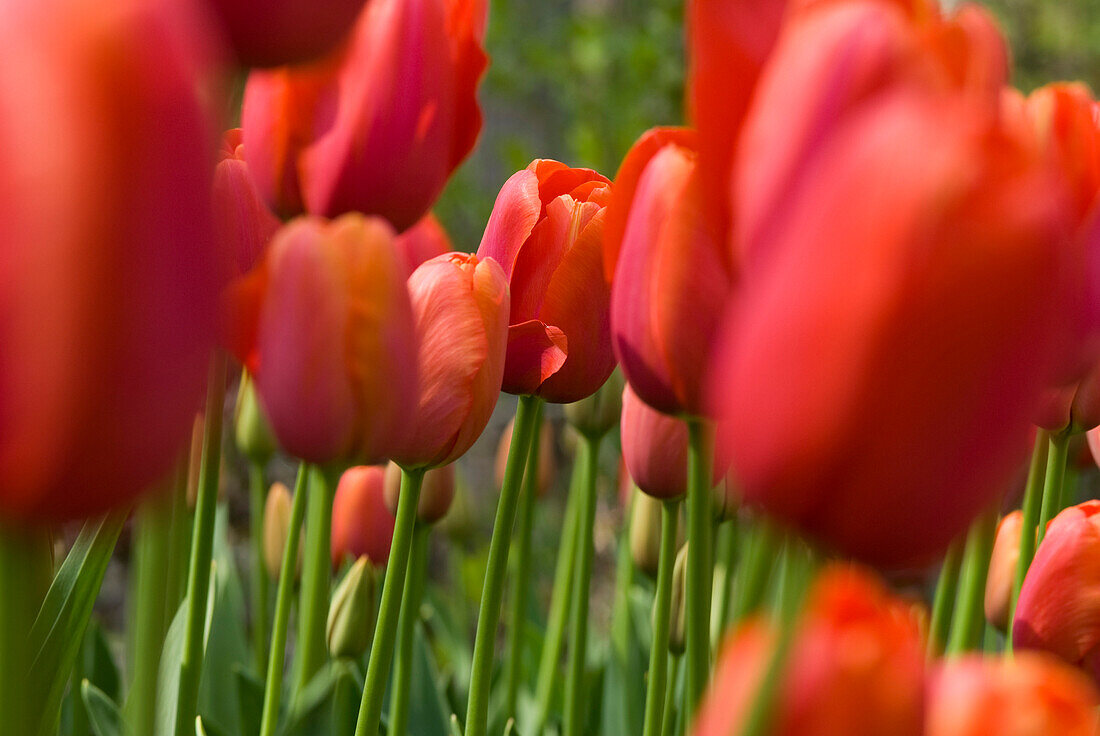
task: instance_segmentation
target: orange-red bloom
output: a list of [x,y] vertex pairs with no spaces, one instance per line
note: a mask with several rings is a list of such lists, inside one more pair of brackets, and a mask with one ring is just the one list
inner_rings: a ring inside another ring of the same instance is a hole
[[[785,664],[774,710],[772,736],[920,736],[923,732],[924,658],[917,624],[907,603],[891,597],[882,585],[865,571],[836,567],[826,570],[814,584]],[[697,715],[693,736],[725,736],[741,732],[775,645],[776,631],[758,618],[743,625],[729,637],[720,654],[710,689]]]
[[420,381],[419,399],[414,409],[406,414],[402,439],[390,457],[405,467],[447,465],[465,453],[485,428],[498,399],[504,366],[509,308],[509,288],[501,267],[491,259],[463,253],[451,253],[430,260],[420,266],[407,281],[415,315]]
[[330,50],[345,37],[364,5],[364,0],[218,0],[207,0],[240,63],[249,66],[274,66],[308,61]]
[[214,220],[219,250],[231,276],[237,276],[251,270],[260,259],[266,247],[281,223],[267,206],[257,189],[244,159],[241,130],[235,129],[226,132],[223,139],[221,158],[215,169],[213,189],[214,207]]
[[0,37],[5,62],[0,66],[0,477],[0,517],[56,521],[95,514],[124,503],[161,478],[181,453],[200,401],[214,335],[218,274],[209,195],[216,130],[196,90],[208,59],[182,6],[172,2],[46,0],[3,5]]
[[389,457],[416,404],[417,388],[416,336],[403,258],[395,246],[393,229],[379,218],[346,215],[332,222],[303,216],[278,232],[260,266],[234,286],[238,316],[237,333],[230,341],[255,378],[256,387],[280,446],[291,454],[314,463],[343,459],[379,462]]
[[260,190],[278,211],[291,214],[303,211],[332,217],[352,210],[385,217],[400,232],[412,226],[430,209],[451,173],[472,149],[482,124],[475,92],[488,60],[481,46],[486,14],[486,0],[371,0],[357,21],[347,42],[332,54],[309,65],[253,72],[246,87],[243,111],[244,149]]
[[604,212],[611,191],[608,180],[594,171],[569,167],[553,160],[537,160],[508,179],[497,198],[477,254],[500,262],[511,285],[512,305],[503,390],[515,394],[533,394],[556,403],[574,402],[593,393],[605,382],[614,368],[609,329],[609,288],[603,277],[601,259]]
[[1098,731],[1097,709],[1100,704],[1100,695],[1087,679],[1051,658],[1031,652],[1018,652],[1010,659],[994,659],[975,656],[945,662],[930,678],[926,719],[925,736],[1035,736],[1041,734],[1064,736],[1094,736]]
[[1019,554],[1023,516],[1022,511],[1016,510],[1003,517],[998,524],[987,577],[984,598],[984,610],[987,621],[1001,631],[1007,631],[1009,620],[1011,595],[1014,585],[1015,575]]
[[410,275],[423,263],[435,257],[454,251],[448,235],[434,215],[430,212],[413,226],[398,236],[397,245],[405,257]]
[[350,468],[343,473],[338,484],[333,503],[332,518],[331,551],[333,567],[338,567],[346,557],[353,559],[366,555],[375,566],[383,566],[387,563],[396,521],[384,501],[385,466],[358,466]]

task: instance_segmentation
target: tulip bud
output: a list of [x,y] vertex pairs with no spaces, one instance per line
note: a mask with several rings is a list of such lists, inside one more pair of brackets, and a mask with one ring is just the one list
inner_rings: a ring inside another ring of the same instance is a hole
[[984,610],[987,621],[1002,632],[1007,630],[1011,596],[1013,588],[1018,559],[1023,517],[1022,511],[1016,510],[1002,518],[998,526],[991,557],[986,583],[984,599]]
[[333,503],[332,520],[331,551],[333,567],[338,567],[346,555],[355,558],[366,556],[376,566],[384,566],[388,560],[396,520],[388,509],[384,499],[385,466],[360,466],[347,469],[339,480]]
[[246,370],[241,378],[236,405],[235,434],[236,443],[240,452],[254,462],[264,465],[277,450],[277,444],[264,411],[256,393],[254,383]]
[[735,518],[740,507],[740,501],[732,471],[726,473],[725,477],[712,488],[712,511],[717,522],[723,522]]
[[[205,424],[204,414],[200,412],[195,416],[192,426],[186,493],[186,499],[189,510],[194,510],[197,504],[198,488],[201,476],[201,469]],[[225,456],[221,455],[219,465],[217,499],[219,503],[225,500],[226,486]]]
[[675,559],[671,584],[671,595],[669,629],[669,649],[673,655],[678,656],[684,654],[686,643],[686,567],[689,543],[685,543],[680,549]]
[[[454,465],[450,464],[445,466],[428,470],[423,477],[417,509],[417,521],[433,525],[444,518],[450,508],[455,495]],[[396,464],[392,462],[386,467],[384,493],[384,499],[389,512],[396,518],[403,470]]]
[[624,386],[624,380],[621,371],[616,369],[600,388],[590,396],[564,406],[564,414],[567,422],[583,435],[599,437],[604,435],[619,423],[622,407],[622,393]]
[[362,555],[351,567],[334,592],[328,615],[326,630],[329,652],[335,658],[343,657],[357,659],[367,651],[373,637],[376,614],[375,596],[376,586],[376,573],[368,558]]
[[[263,527],[263,536],[264,564],[269,575],[275,580],[279,578],[290,526],[292,499],[289,489],[282,482],[274,482],[271,487],[265,501]],[[301,538],[299,538],[299,548],[295,574],[300,569],[302,554]]]
[[659,566],[659,554],[661,531],[663,501],[636,490],[630,505],[629,541],[632,559],[635,567],[650,577],[655,579]]
[[[536,496],[541,499],[548,493],[554,482],[557,470],[554,452],[554,441],[552,428],[550,422],[544,420],[539,431],[539,451]],[[502,485],[514,426],[514,417],[505,427],[501,435],[497,448],[494,471],[496,484],[499,489]]]

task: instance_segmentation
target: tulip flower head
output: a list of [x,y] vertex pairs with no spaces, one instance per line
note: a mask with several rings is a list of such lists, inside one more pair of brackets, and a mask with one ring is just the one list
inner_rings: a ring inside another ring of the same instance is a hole
[[364,5],[364,0],[262,0],[208,0],[208,4],[221,26],[239,62],[248,66],[274,66],[308,61],[332,49],[345,37]]
[[243,156],[242,134],[239,128],[225,132],[219,162],[215,169],[213,189],[214,195],[214,220],[218,242],[224,260],[230,264],[230,274],[235,277],[252,269],[260,259],[266,247],[281,223],[268,207],[256,187]]
[[398,247],[405,257],[410,275],[423,263],[435,257],[443,255],[453,251],[450,239],[440,223],[433,214],[429,213],[425,216],[412,227],[400,234],[397,239]]
[[[263,538],[264,564],[269,576],[276,580],[280,577],[282,561],[288,537],[292,510],[292,496],[286,485],[280,482],[274,482],[271,487],[265,501],[263,527]],[[300,569],[302,553],[300,543],[294,571],[296,575]]]
[[384,499],[385,466],[356,466],[345,471],[338,482],[333,504],[332,519],[331,551],[333,567],[337,568],[346,557],[356,559],[365,555],[373,565],[380,567],[387,563],[394,531],[395,518],[390,512]]
[[1021,532],[1023,525],[1023,512],[1016,509],[1001,519],[998,525],[985,586],[984,609],[986,620],[1001,631],[1006,631],[1009,623],[1010,604],[1020,549]]

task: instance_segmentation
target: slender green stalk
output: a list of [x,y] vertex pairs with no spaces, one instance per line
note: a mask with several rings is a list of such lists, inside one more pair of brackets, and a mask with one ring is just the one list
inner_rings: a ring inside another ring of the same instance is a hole
[[620,531],[616,552],[616,566],[611,621],[610,640],[612,653],[624,667],[628,659],[632,630],[632,619],[630,597],[630,591],[634,581],[635,568],[629,542],[633,520],[632,515],[627,513],[623,527]]
[[975,521],[968,534],[961,575],[955,614],[946,650],[948,655],[957,655],[978,648],[981,643],[985,621],[984,616],[984,593],[998,516],[992,512],[985,512]]
[[250,539],[252,555],[250,592],[251,591],[253,616],[252,623],[253,646],[256,670],[260,678],[264,680],[267,651],[269,582],[267,570],[264,564],[263,541],[263,530],[265,499],[264,467],[260,462],[250,461],[249,467],[250,529]]
[[666,687],[664,695],[664,704],[662,710],[662,720],[660,732],[661,736],[673,736],[677,713],[675,705],[677,683],[680,677],[682,656],[671,653],[667,655],[669,659],[669,673],[666,683]]
[[312,471],[307,494],[306,523],[299,608],[297,647],[297,678],[294,697],[299,697],[315,674],[323,667],[328,657],[325,633],[330,597],[332,568],[331,555],[331,535],[332,511],[336,480],[316,466]]
[[408,728],[410,687],[412,672],[414,635],[426,578],[431,525],[416,521],[414,527],[411,551],[400,610],[395,658],[391,691],[388,732],[388,736],[406,736]]
[[675,499],[663,503],[657,580],[653,608],[653,634],[646,694],[643,736],[659,736],[662,723],[667,672],[671,600],[671,577],[676,554],[677,529],[681,499]]
[[[474,646],[470,688],[465,727],[465,736],[486,736],[489,692],[496,632],[500,616],[504,582],[510,543],[520,489],[528,455],[534,435],[535,420],[541,399],[533,396],[521,396],[519,402],[490,544],[486,573],[480,606]],[[367,736],[365,732],[356,735]]]
[[192,515],[187,503],[188,457],[186,454],[179,462],[173,494],[171,525],[169,532],[169,563],[167,567],[165,608],[167,619],[170,623],[186,593],[187,566],[190,555],[190,534],[193,524]]
[[378,732],[384,695],[394,653],[395,637],[408,568],[417,509],[425,468],[403,470],[393,537],[385,574],[378,618],[372,643],[363,693],[355,731],[355,736],[375,736]]
[[737,549],[738,545],[736,524],[736,520],[730,519],[720,524],[717,533],[716,556],[723,566],[723,573],[721,587],[717,593],[718,597],[715,611],[712,620],[712,629],[711,633],[712,643],[717,645],[729,622],[731,606],[734,574],[737,560]]
[[220,352],[211,359],[205,410],[205,424],[188,577],[186,623],[183,652],[180,667],[175,732],[177,736],[191,736],[194,732],[199,687],[204,654],[204,638],[211,569],[214,530],[221,456],[222,418],[225,397],[226,359]]
[[286,540],[277,588],[275,614],[272,629],[261,722],[260,736],[273,736],[278,718],[283,686],[283,676],[289,617],[292,599],[302,523],[306,508],[308,466],[301,462],[298,471]]
[[32,661],[32,647],[28,637],[48,588],[52,570],[52,558],[49,551],[49,534],[44,530],[25,527],[9,527],[0,522],[0,654],[0,722],[5,733],[20,734],[35,734],[37,723],[45,714],[31,712],[32,693],[27,692],[27,671]]
[[731,622],[739,622],[757,609],[763,600],[772,566],[778,556],[780,541],[777,531],[766,519],[757,518],[751,527],[744,561],[739,571],[738,589]]
[[574,470],[564,512],[561,543],[559,547],[548,618],[536,683],[536,712],[534,734],[541,734],[546,726],[555,683],[559,681],[556,675],[560,658],[568,612],[571,606],[572,576],[576,553],[576,539],[580,501],[579,488],[583,478],[583,469],[579,463],[574,463]]
[[507,632],[505,671],[506,695],[505,712],[508,717],[515,717],[520,682],[523,676],[522,671],[525,615],[529,592],[531,542],[536,504],[540,457],[539,435],[541,431],[543,403],[537,404],[533,442],[530,449],[518,507],[519,529],[515,542],[516,554],[513,579],[513,587]]
[[948,637],[958,587],[963,544],[960,538],[951,544],[944,559],[936,587],[928,639],[928,653],[931,658],[942,656]]
[[685,585],[686,601],[686,689],[687,715],[693,712],[705,689],[710,669],[710,631],[711,591],[713,574],[711,534],[712,530],[711,491],[713,468],[714,435],[712,426],[705,420],[697,418],[687,418],[689,439],[688,448],[687,497],[688,553]]
[[580,445],[580,461],[584,469],[576,543],[577,548],[576,571],[570,621],[570,642],[564,706],[564,736],[580,736],[583,728],[584,706],[584,672],[587,650],[588,610],[590,581],[594,555],[593,539],[596,505],[596,483],[600,437],[582,437]]
[[85,631],[75,660],[70,683],[70,690],[72,710],[72,718],[71,735],[76,736],[86,736],[90,733],[87,710],[81,692],[83,682],[87,676],[86,670],[85,653],[87,642],[88,631]]
[[1036,529],[1040,517],[1046,467],[1046,456],[1049,443],[1049,433],[1041,429],[1037,431],[1027,478],[1022,508],[1022,523],[1019,544],[1019,553],[1011,593],[1009,623],[1006,644],[1008,652],[1012,647],[1012,623],[1020,590],[1036,549]]
[[1043,494],[1037,533],[1036,548],[1041,543],[1045,535],[1047,525],[1061,510],[1064,480],[1066,471],[1069,433],[1065,432],[1050,434]]

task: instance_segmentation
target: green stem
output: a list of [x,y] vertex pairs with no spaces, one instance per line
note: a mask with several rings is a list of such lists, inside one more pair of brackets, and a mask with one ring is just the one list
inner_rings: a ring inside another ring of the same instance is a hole
[[393,537],[385,574],[379,612],[371,648],[364,688],[355,731],[355,736],[374,736],[378,733],[384,694],[394,652],[394,642],[409,563],[418,502],[425,469],[403,469]]
[[1041,543],[1045,535],[1047,525],[1061,509],[1063,487],[1067,461],[1068,443],[1069,436],[1068,432],[1050,434],[1045,478],[1042,501],[1037,533],[1036,548]]
[[770,573],[779,551],[780,539],[776,530],[766,519],[757,518],[749,531],[749,538],[744,562],[739,570],[738,589],[731,622],[739,622],[755,611],[763,601]]
[[324,666],[328,656],[325,634],[330,597],[332,568],[331,547],[332,511],[336,480],[316,466],[311,472],[307,497],[305,539],[299,606],[297,678],[294,697],[299,698],[315,674]]
[[[487,728],[488,700],[496,634],[500,616],[504,582],[510,543],[520,488],[534,434],[535,421],[541,399],[533,396],[520,396],[492,534],[475,638],[465,729],[465,736],[484,736]],[[367,736],[364,732],[356,736]]]
[[686,703],[685,716],[690,718],[705,689],[710,669],[710,618],[713,569],[711,562],[711,535],[713,524],[711,509],[714,439],[713,427],[705,420],[697,418],[686,418],[689,438],[688,447],[687,502],[688,547],[685,585],[686,603]]
[[734,574],[737,558],[737,547],[736,520],[730,519],[720,524],[717,535],[716,556],[723,566],[722,584],[718,592],[717,606],[712,622],[711,640],[713,644],[717,645],[728,624],[730,615]]
[[948,655],[957,655],[977,648],[981,643],[985,621],[983,604],[985,587],[996,528],[997,516],[994,512],[985,512],[973,524],[967,538],[955,614],[946,650]]
[[948,638],[958,587],[963,544],[961,538],[951,544],[944,559],[936,587],[928,639],[929,657],[936,658],[942,655]]
[[1012,631],[1016,605],[1023,582],[1035,553],[1036,545],[1036,528],[1039,522],[1043,493],[1047,449],[1049,442],[1049,434],[1046,430],[1038,429],[1036,435],[1027,478],[1022,508],[1022,522],[1019,544],[1019,554],[1015,571],[1010,601],[1006,647],[1008,651],[1012,651]]
[[48,588],[52,571],[52,557],[49,550],[49,534],[45,530],[6,526],[0,521],[0,631],[0,710],[0,720],[6,733],[30,734],[35,732],[35,724],[47,714],[31,712],[32,693],[28,693],[27,671],[33,658],[32,646],[28,636]]
[[221,456],[222,419],[225,396],[226,358],[220,352],[211,359],[205,410],[205,425],[188,575],[186,622],[183,651],[180,665],[175,736],[190,736],[194,733],[199,687],[204,656],[204,638],[211,569],[215,520]]
[[538,439],[541,431],[543,405],[541,401],[536,408],[534,436],[529,453],[517,514],[520,522],[515,544],[516,552],[513,579],[513,587],[507,632],[505,671],[506,694],[505,713],[507,717],[515,717],[520,682],[523,675],[522,671],[525,615],[529,593],[531,542],[535,509],[537,504],[537,492],[541,444]]
[[72,736],[89,736],[90,731],[87,711],[82,694],[82,684],[87,676],[85,654],[87,643],[87,632],[86,630],[74,663],[73,672],[71,678],[70,691],[72,710],[72,721],[71,732]]
[[301,462],[298,471],[286,540],[277,588],[275,614],[273,622],[262,713],[260,736],[274,736],[281,701],[289,616],[291,607],[302,523],[306,508],[308,466]]
[[408,725],[410,688],[413,668],[413,648],[415,629],[419,616],[420,605],[426,580],[431,524],[416,522],[414,526],[412,545],[399,617],[396,650],[391,691],[388,732],[388,736],[406,736]]
[[666,689],[664,695],[664,704],[662,710],[661,736],[672,736],[676,719],[676,691],[677,683],[680,677],[682,657],[678,655],[668,654],[669,662],[669,673],[666,683]]
[[643,736],[659,736],[662,720],[666,685],[671,606],[671,579],[676,553],[677,529],[681,499],[674,499],[663,503],[657,580],[653,608],[653,633],[645,705]]
[[264,563],[263,540],[263,530],[265,499],[264,467],[260,462],[252,461],[249,466],[250,530],[250,541],[252,550],[251,587],[253,618],[252,623],[253,645],[256,671],[261,680],[265,678],[266,650],[268,631],[268,607],[269,585],[268,574]]
[[547,625],[536,684],[536,712],[534,734],[542,734],[547,720],[555,683],[559,682],[556,674],[560,658],[568,612],[571,605],[572,575],[576,554],[576,539],[580,501],[580,488],[584,470],[579,463],[575,463],[573,475],[567,497],[563,520],[562,538],[559,546]]
[[186,594],[187,562],[190,556],[190,531],[193,525],[192,515],[187,503],[188,454],[180,460],[177,470],[175,487],[173,492],[169,536],[169,562],[166,575],[166,590],[165,607],[167,619],[170,623]]

